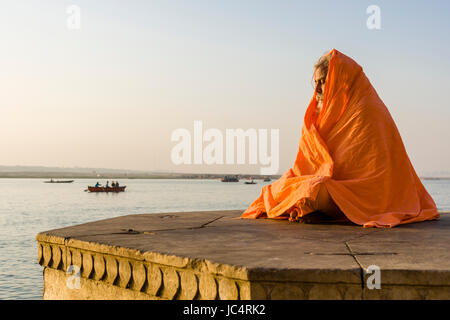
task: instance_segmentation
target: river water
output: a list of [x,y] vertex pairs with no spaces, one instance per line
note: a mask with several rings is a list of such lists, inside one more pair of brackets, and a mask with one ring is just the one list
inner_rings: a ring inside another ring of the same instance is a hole
[[[70,184],[53,184],[43,183],[43,179],[0,179],[0,299],[41,299],[43,286],[42,268],[37,262],[37,248],[35,237],[38,232],[129,214],[192,211],[244,209],[260,195],[262,185],[271,183],[258,180],[255,185],[247,185],[242,182],[236,183],[223,183],[217,180],[133,179],[118,181],[127,186],[126,192],[120,193],[97,194],[84,191],[88,185],[94,185],[96,181],[91,179],[78,179]],[[425,186],[435,201],[440,211],[450,211],[450,180],[422,180]]]

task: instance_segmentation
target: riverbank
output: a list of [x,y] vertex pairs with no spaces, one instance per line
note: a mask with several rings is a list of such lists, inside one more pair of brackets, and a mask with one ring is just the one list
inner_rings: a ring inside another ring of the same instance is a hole
[[[151,173],[84,173],[62,172],[0,172],[0,179],[3,178],[8,179],[15,178],[34,179],[32,178],[41,179],[220,179],[226,176],[237,176],[241,179],[248,179],[252,178],[256,180],[262,180],[268,177],[272,180],[278,180],[282,175],[268,175],[246,174],[207,174],[185,173],[157,173],[159,174]],[[450,180],[450,177],[431,177],[425,176],[419,178],[423,180]]]
[[182,173],[162,173],[158,174],[152,173],[86,173],[60,172],[0,172],[0,178],[29,178],[52,179],[123,179],[197,179],[220,179],[228,175],[237,176],[241,179],[249,179],[251,178],[259,180],[268,177],[274,180],[278,179],[281,175],[269,175],[241,174],[204,174]]

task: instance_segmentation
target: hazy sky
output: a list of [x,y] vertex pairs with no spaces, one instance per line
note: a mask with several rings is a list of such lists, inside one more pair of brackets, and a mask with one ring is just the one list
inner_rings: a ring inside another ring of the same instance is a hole
[[[434,171],[450,171],[450,87],[449,1],[264,1],[260,0],[98,1],[40,1],[2,0],[0,14],[0,90],[1,104],[0,129],[1,165],[28,165],[93,167],[194,172],[259,172],[260,165],[173,165],[170,152],[177,142],[171,142],[171,132],[184,127],[193,133],[194,120],[202,120],[204,128],[231,129],[279,129],[280,149],[280,174],[292,166],[297,152],[304,113],[313,91],[311,82],[312,66],[319,56],[334,48],[354,58],[362,67],[396,121],[411,160],[419,174]],[[381,30],[369,30],[365,24],[369,16],[365,11],[369,5],[378,5],[381,11]],[[74,16],[66,11],[71,4],[80,8],[80,29],[69,29],[66,22]]]

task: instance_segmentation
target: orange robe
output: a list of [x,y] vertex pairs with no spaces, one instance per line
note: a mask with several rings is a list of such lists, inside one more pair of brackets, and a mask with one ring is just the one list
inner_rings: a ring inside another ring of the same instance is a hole
[[306,112],[297,157],[293,166],[276,181],[263,187],[261,194],[242,215],[243,218],[261,218],[288,219],[291,211],[295,210],[300,217],[314,211],[312,204],[316,199],[320,188],[324,184],[330,196],[349,220],[365,227],[393,227],[400,224],[436,219],[439,215],[435,203],[419,179],[410,161],[398,130],[388,110],[378,95],[361,68],[354,60],[333,48],[324,92],[322,111],[317,116],[315,92]]

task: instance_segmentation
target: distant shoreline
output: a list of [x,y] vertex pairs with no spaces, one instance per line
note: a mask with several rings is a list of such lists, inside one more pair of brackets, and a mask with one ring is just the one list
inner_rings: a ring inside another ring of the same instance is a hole
[[[220,179],[226,176],[237,176],[241,179],[248,179],[252,178],[257,180],[268,177],[272,180],[280,179],[281,175],[268,175],[246,174],[206,174],[184,173],[110,173],[112,172],[104,173],[90,173],[56,172],[0,172],[0,179],[9,178],[25,178],[54,179]],[[450,180],[450,177],[436,177],[424,176],[419,179],[428,180]]]
[[282,175],[266,175],[244,174],[205,174],[183,173],[127,173],[91,173],[93,174],[85,173],[61,172],[0,172],[0,178],[25,178],[54,179],[122,179],[219,179],[225,176],[237,176],[241,179],[263,179],[268,177],[272,180],[280,178]]

